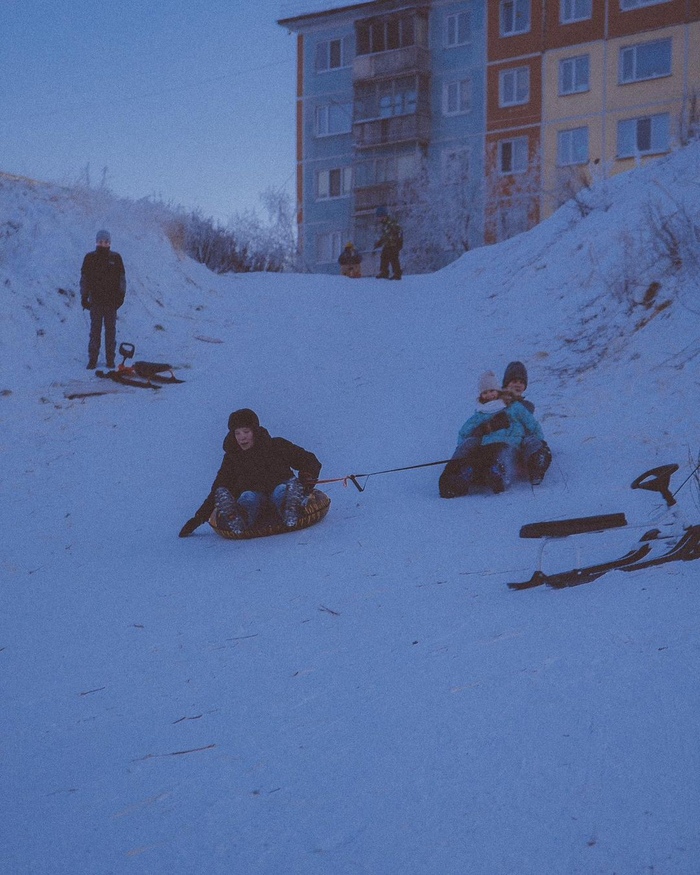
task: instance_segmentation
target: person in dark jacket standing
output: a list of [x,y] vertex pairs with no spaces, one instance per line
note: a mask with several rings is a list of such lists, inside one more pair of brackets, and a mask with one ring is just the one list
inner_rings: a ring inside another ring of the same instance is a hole
[[[310,494],[321,470],[321,464],[315,455],[281,437],[271,437],[268,431],[261,426],[257,414],[248,408],[233,411],[228,420],[229,430],[223,444],[224,458],[207,497],[195,514],[181,529],[179,537],[186,537],[208,520],[215,508],[217,512],[217,526],[239,534],[252,527],[267,509],[276,512],[288,528],[296,526],[305,496]],[[291,468],[299,472],[298,477],[294,477]]]
[[104,325],[106,363],[108,368],[114,368],[115,364],[117,310],[122,306],[126,291],[126,279],[123,261],[119,253],[111,251],[111,236],[107,230],[99,230],[96,236],[96,249],[86,254],[82,264],[80,286],[82,308],[90,311],[90,332],[88,350],[89,361],[87,369],[96,369],[101,343],[102,325]]
[[[375,245],[375,249],[381,248],[380,259],[380,268],[377,278],[399,280],[403,277],[399,257],[403,244],[403,231],[399,223],[388,214],[386,207],[378,207],[375,216],[380,220],[381,234]],[[392,271],[391,277],[389,273],[390,267]]]

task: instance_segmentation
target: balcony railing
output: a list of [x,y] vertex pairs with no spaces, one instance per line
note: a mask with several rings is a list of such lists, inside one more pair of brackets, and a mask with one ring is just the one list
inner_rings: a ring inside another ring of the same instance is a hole
[[397,193],[397,182],[386,182],[373,185],[356,188],[354,192],[354,209],[356,213],[375,209],[380,206],[390,204],[395,202]]
[[422,46],[415,45],[373,54],[359,55],[354,58],[353,65],[353,77],[354,81],[395,76],[415,72],[430,73],[430,51]]
[[353,127],[353,139],[355,147],[362,149],[408,142],[414,142],[427,143],[430,138],[430,116],[423,114],[412,114],[372,120],[354,122]]

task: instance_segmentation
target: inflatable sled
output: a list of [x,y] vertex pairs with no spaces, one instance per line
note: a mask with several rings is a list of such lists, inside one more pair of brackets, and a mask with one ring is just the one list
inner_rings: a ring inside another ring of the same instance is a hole
[[296,526],[289,528],[273,513],[266,514],[252,527],[240,534],[236,534],[217,526],[217,510],[210,516],[209,523],[217,534],[226,539],[241,540],[296,531],[309,527],[321,521],[328,512],[331,502],[329,497],[319,490],[314,489],[302,509]]

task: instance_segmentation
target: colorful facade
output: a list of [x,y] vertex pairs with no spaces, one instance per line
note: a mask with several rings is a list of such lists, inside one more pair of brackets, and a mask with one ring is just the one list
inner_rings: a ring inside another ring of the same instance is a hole
[[297,0],[298,12],[279,22],[297,35],[297,183],[301,253],[309,270],[337,272],[337,258],[345,242],[351,239],[366,255],[365,273],[373,269],[371,250],[376,231],[375,208],[400,204],[402,187],[422,171],[441,181],[446,199],[455,196],[456,186],[469,187],[469,247],[500,240],[532,226],[593,177],[615,173],[668,151],[697,119],[694,98],[700,87],[700,0],[450,0],[347,2],[328,0],[328,8],[305,11],[304,0]]

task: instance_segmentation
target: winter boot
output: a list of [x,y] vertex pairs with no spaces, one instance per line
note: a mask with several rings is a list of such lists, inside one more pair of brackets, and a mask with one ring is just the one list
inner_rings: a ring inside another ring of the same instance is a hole
[[287,528],[294,528],[298,522],[304,496],[303,486],[300,480],[296,478],[292,478],[287,484],[282,510],[282,516],[284,524]]
[[239,535],[243,533],[245,529],[245,523],[238,506],[230,491],[224,487],[218,487],[215,492],[215,504],[217,512],[217,524],[232,533]]
[[527,462],[528,472],[530,482],[533,486],[541,484],[545,474],[551,462],[552,456],[548,446],[545,444],[543,447],[531,455]]
[[496,495],[505,491],[508,485],[505,466],[501,462],[497,462],[489,469],[488,476],[488,484]]

